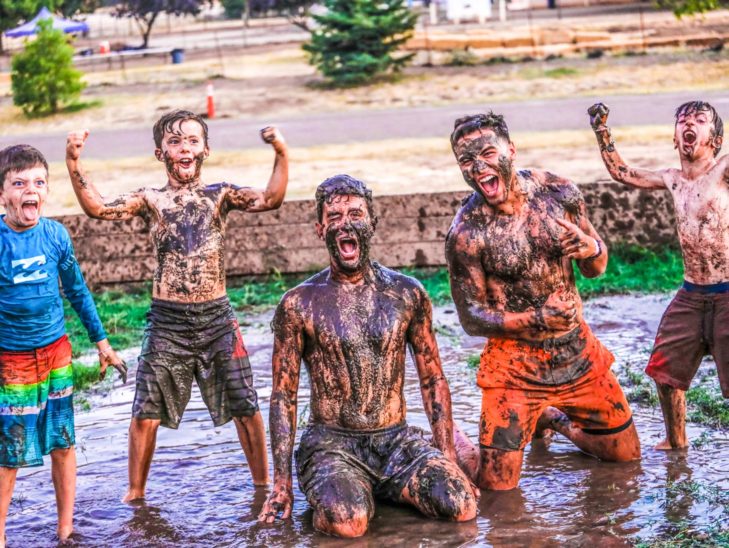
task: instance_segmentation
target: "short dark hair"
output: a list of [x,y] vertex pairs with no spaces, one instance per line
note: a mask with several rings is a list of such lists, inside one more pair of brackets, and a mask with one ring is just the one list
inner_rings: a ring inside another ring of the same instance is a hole
[[8,146],[0,151],[0,191],[1,191],[8,173],[16,171],[18,172],[40,166],[43,166],[48,174],[48,164],[42,153],[34,147],[24,144]]
[[458,140],[467,134],[483,129],[489,129],[493,130],[497,137],[504,138],[509,142],[511,141],[508,128],[503,115],[495,114],[492,110],[485,114],[470,115],[458,118],[454,124],[454,129],[450,137],[451,146],[454,148]]
[[153,126],[153,135],[156,148],[161,148],[164,135],[165,132],[171,132],[175,124],[190,120],[200,123],[203,130],[204,144],[208,146],[208,126],[201,116],[190,111],[177,109],[163,115]]
[[[714,107],[707,102],[701,101],[689,101],[679,106],[675,112],[675,119],[677,124],[679,117],[697,113],[701,111],[711,112],[713,121],[712,135],[715,137],[723,137],[723,121]],[[718,155],[722,146],[720,145],[714,150],[714,156]]]
[[366,187],[365,183],[346,174],[339,174],[325,180],[317,187],[315,196],[317,208],[317,218],[320,223],[323,217],[324,204],[332,201],[335,196],[358,196],[365,199],[370,216],[375,220],[371,190]]

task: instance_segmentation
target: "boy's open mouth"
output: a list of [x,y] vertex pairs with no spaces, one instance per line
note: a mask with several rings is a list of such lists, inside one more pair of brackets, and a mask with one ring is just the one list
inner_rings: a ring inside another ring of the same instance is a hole
[[357,239],[349,235],[345,235],[337,239],[337,243],[340,255],[343,259],[348,261],[356,259],[358,255],[358,243]]
[[693,144],[696,140],[696,135],[693,131],[689,130],[685,130],[687,131],[684,131],[683,136],[684,141],[688,144]]
[[22,201],[21,206],[22,210],[25,216],[29,218],[33,218],[37,215],[39,206],[39,202],[37,200],[30,199]]
[[188,168],[192,166],[195,160],[190,158],[187,158],[179,160],[179,164],[184,168]]
[[498,189],[498,185],[499,181],[498,176],[492,176],[481,180],[477,182],[482,191],[484,195],[491,197],[495,195]]

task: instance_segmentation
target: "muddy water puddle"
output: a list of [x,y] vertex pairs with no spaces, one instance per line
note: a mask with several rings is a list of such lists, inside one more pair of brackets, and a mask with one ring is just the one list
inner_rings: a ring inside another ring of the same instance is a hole
[[[680,529],[704,532],[729,526],[729,433],[690,424],[689,435],[695,446],[685,452],[667,453],[650,449],[664,436],[659,408],[632,406],[643,449],[642,462],[626,464],[602,463],[583,455],[559,435],[548,447],[538,441],[527,448],[520,487],[510,492],[482,493],[479,516],[473,523],[457,524],[428,520],[408,508],[381,503],[367,535],[349,546],[621,546],[658,537],[667,538]],[[255,519],[268,491],[254,488],[232,424],[214,428],[196,390],[178,431],[160,428],[145,504],[127,505],[118,502],[126,489],[126,443],[134,383],[115,387],[106,394],[89,396],[91,411],[77,413],[78,491],[75,522],[77,546],[329,546],[343,543],[314,532],[307,503],[295,483],[294,519],[271,526],[260,526]],[[667,296],[624,296],[595,299],[586,304],[586,318],[617,359],[614,369],[623,380],[630,370],[641,375]],[[474,440],[477,433],[480,399],[474,371],[466,366],[467,357],[479,354],[484,340],[468,337],[461,331],[452,307],[439,307],[437,311],[438,339],[453,398],[454,418]],[[55,504],[48,457],[45,467],[20,471],[8,521],[10,547],[54,546]],[[267,422],[270,381],[271,336],[268,330],[269,314],[253,318],[244,330],[264,418]],[[414,368],[409,364],[406,388],[410,423],[427,428]],[[304,374],[299,393],[300,428],[308,416],[308,385]],[[134,349],[125,356],[129,364],[135,361]],[[701,369],[712,371],[710,362]]]

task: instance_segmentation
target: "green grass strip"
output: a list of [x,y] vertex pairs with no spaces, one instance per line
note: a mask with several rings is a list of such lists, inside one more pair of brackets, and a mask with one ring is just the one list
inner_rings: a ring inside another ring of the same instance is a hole
[[[677,289],[682,279],[682,263],[680,252],[672,249],[653,251],[635,246],[616,246],[610,249],[610,259],[606,273],[597,279],[586,279],[577,272],[577,285],[583,297],[633,292],[651,293],[671,291]],[[150,284],[127,291],[110,290],[95,294],[94,298],[103,324],[115,349],[120,349],[140,345],[150,301]],[[227,289],[233,307],[240,312],[259,307],[276,306],[284,292],[302,282],[309,275],[289,275],[274,274],[249,280]],[[402,271],[419,279],[423,284],[436,305],[452,303],[447,268],[418,269],[407,268]],[[74,357],[94,349],[76,315],[66,301],[65,305],[67,331],[73,347]],[[99,369],[74,365],[74,385],[78,390],[96,381]]]

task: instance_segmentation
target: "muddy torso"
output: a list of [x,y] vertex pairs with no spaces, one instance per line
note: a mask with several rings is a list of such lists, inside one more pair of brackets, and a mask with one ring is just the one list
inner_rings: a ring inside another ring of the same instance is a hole
[[683,255],[685,279],[695,284],[711,284],[729,281],[729,182],[718,169],[713,169],[700,178],[690,180],[683,178],[679,170],[672,170],[669,176],[668,187],[673,196],[676,214],[678,233]]
[[153,296],[158,299],[181,302],[200,302],[209,301],[225,295],[224,242],[226,210],[223,204],[227,187],[224,183],[194,188],[149,190],[145,193],[150,229],[156,252],[158,264],[154,279]]
[[405,353],[409,326],[413,315],[417,286],[413,280],[388,269],[374,265],[374,278],[359,286],[340,284],[330,279],[327,269],[298,288],[299,312],[302,316],[305,334],[303,358],[310,376],[311,392],[311,422],[353,429],[380,428],[401,422],[406,414],[403,392]]
[[513,215],[498,214],[483,205],[481,197],[477,194],[472,195],[464,205],[459,216],[462,225],[472,231],[481,248],[481,260],[487,280],[489,304],[501,310],[512,312],[521,312],[531,308],[541,307],[550,295],[562,285],[573,289],[575,281],[570,259],[563,258],[559,243],[560,226],[555,223],[556,218],[568,218],[573,221],[579,213],[580,193],[574,185],[559,183],[551,179],[551,174],[547,173],[541,177],[529,171],[521,171],[519,176],[526,199],[521,209]]

